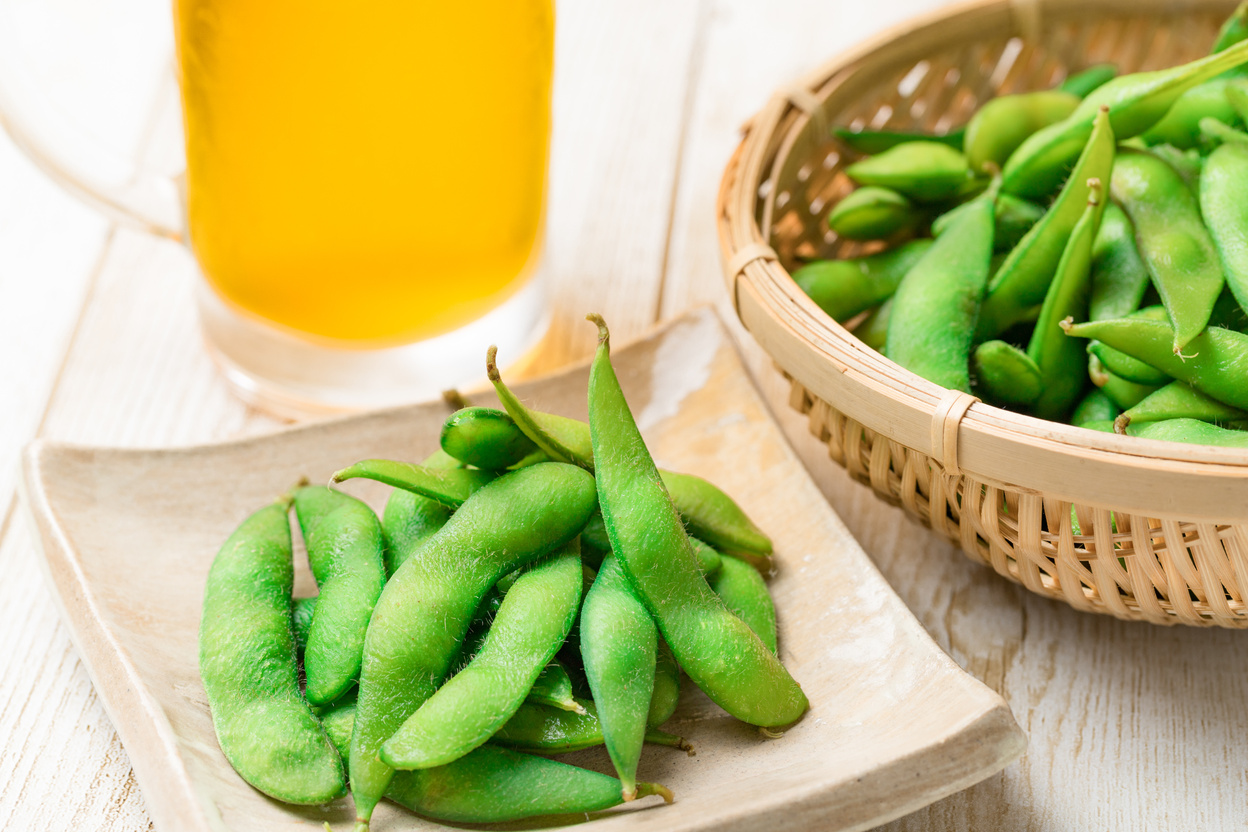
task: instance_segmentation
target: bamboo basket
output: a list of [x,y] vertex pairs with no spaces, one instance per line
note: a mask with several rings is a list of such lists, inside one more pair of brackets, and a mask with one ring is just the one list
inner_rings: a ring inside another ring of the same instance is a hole
[[746,134],[724,173],[716,207],[723,263],[737,315],[792,382],[790,405],[808,416],[810,429],[852,476],[961,547],[968,556],[1042,596],[1065,601],[1077,609],[1162,624],[1248,628],[1248,451],[1142,440],[1071,427],[1002,410],[926,381],[884,358],[823,313],[792,281],[788,269],[808,257],[856,256],[865,250],[825,230],[829,208],[853,187],[841,169],[856,157],[832,137],[831,126],[951,128],[965,122],[981,102],[999,94],[1051,87],[1070,72],[1107,60],[1126,72],[1171,66],[1204,55],[1232,5],[1220,0],[979,0],[909,23],[828,62],[775,95],[745,128]]

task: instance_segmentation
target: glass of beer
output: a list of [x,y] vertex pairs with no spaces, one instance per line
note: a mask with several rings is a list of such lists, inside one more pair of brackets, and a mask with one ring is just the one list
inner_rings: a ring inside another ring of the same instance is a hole
[[[550,131],[554,20],[553,0],[490,0],[469,4],[405,0],[362,0],[350,4],[325,0],[174,0],[172,15],[187,167],[176,188],[185,224],[171,228],[146,207],[80,177],[72,186],[188,244],[203,276],[197,297],[206,341],[214,359],[243,398],[278,413],[331,412],[424,399],[483,374],[485,346],[497,342],[503,355],[517,358],[541,336],[548,315],[540,272]],[[27,121],[0,78],[0,104],[19,135]]]

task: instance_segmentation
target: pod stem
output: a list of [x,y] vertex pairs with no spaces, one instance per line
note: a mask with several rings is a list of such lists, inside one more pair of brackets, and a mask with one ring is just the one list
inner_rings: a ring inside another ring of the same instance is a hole
[[674,802],[674,795],[672,791],[661,784],[654,783],[638,782],[635,787],[633,799],[654,795],[658,795],[662,797],[665,803],[670,804]]
[[597,325],[599,332],[598,342],[600,346],[605,346],[609,353],[610,348],[609,339],[609,332],[606,324],[602,316],[597,313],[590,313],[586,315],[586,319]]
[[1131,423],[1131,419],[1128,415],[1124,413],[1115,418],[1114,423],[1114,433],[1121,435],[1125,435],[1127,426]]

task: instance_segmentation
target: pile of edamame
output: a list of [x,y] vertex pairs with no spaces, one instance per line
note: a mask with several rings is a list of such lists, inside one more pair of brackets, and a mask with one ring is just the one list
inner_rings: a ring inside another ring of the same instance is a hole
[[[765,730],[794,723],[808,708],[807,698],[777,657],[776,614],[763,576],[770,570],[772,543],[728,495],[702,478],[655,468],[610,364],[608,331],[600,316],[590,315],[600,332],[588,390],[589,423],[528,409],[503,383],[490,350],[486,366],[505,411],[466,406],[444,423],[440,450],[418,465],[390,460],[362,460],[334,474],[333,483],[363,476],[395,486],[380,519],[362,502],[332,487],[301,485],[245,520],[220,549],[208,575],[200,637],[200,668],[220,746],[238,774],[262,793],[292,804],[323,804],[351,791],[361,832],[383,796],[425,817],[460,822],[494,822],[540,815],[588,813],[647,795],[673,796],[664,786],[636,779],[643,743],[692,750],[686,741],[659,729],[676,710],[682,671],[730,715]],[[319,590],[315,598],[293,599],[292,507]],[[542,757],[604,744],[619,779]]]
[[945,136],[837,129],[839,139],[863,157],[844,170],[859,187],[830,209],[828,224],[841,239],[885,242],[878,252],[855,259],[813,261],[794,271],[794,280],[824,311],[892,360],[936,384],[976,395],[988,403],[1093,429],[1181,442],[1248,447],[1248,99],[1248,6],[1246,2],[1225,22],[1208,56],[1187,65],[1117,77],[1112,65],[1093,66],[1051,90],[999,96],[983,105],[963,128]]

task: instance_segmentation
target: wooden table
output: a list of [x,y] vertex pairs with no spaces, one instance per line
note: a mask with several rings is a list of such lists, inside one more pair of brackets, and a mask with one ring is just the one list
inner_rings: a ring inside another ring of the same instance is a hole
[[[14,493],[19,449],[34,436],[119,446],[181,445],[267,431],[281,424],[234,399],[200,347],[191,295],[195,269],[187,253],[174,246],[107,223],[51,185],[0,135],[0,416],[0,739],[0,829],[135,831],[150,827],[130,764],[57,617]],[[1022,760],[979,785],[884,827],[891,830],[1241,829],[1248,821],[1248,672],[1248,634],[1161,628],[1085,615],[1031,595],[976,565],[827,464],[802,423],[783,406],[785,389],[770,364],[736,325],[761,387],[778,402],[777,417],[806,456],[821,487],[907,605],[957,662],[1005,696],[1032,743]],[[780,83],[869,35],[942,3],[936,0],[860,3],[801,0],[597,0],[559,5],[556,97],[548,240],[555,301],[554,322],[535,372],[587,358],[595,342],[582,317],[589,309],[608,312],[617,344],[694,305],[711,302],[732,322],[720,272],[712,209],[720,172],[738,139],[737,128]],[[61,0],[52,7],[80,11],[65,37],[94,43],[108,16],[84,0]],[[105,113],[140,114],[151,108],[152,83],[136,85]],[[127,29],[111,51],[148,54],[143,30]],[[133,58],[126,69],[140,73],[153,62]],[[102,54],[84,47],[80,61]]]

